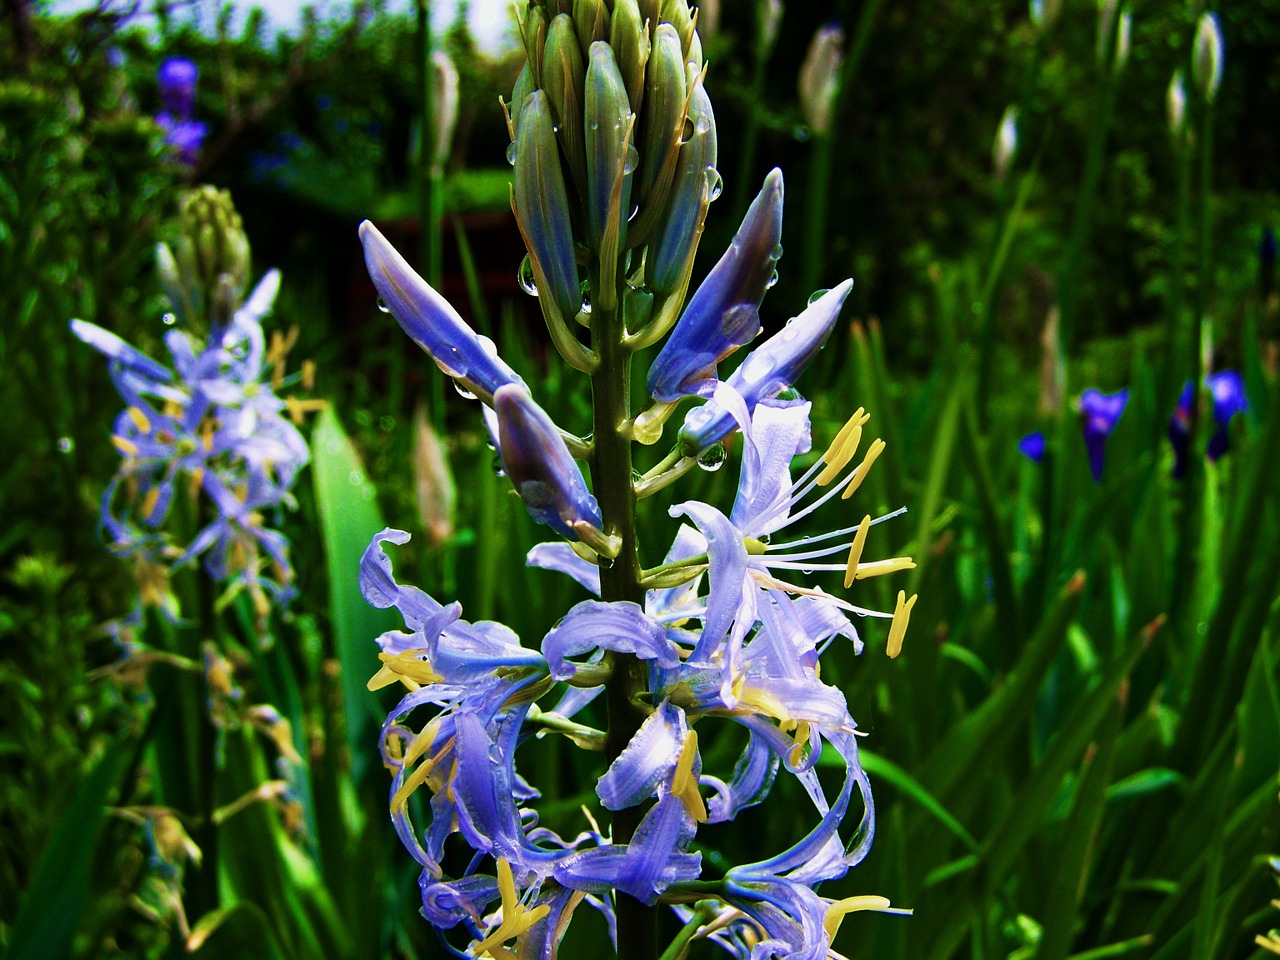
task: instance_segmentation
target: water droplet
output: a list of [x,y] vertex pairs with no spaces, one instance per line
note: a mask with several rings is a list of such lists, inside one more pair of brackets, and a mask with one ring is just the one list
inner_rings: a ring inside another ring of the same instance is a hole
[[784,251],[781,242],[774,247],[772,254],[772,259],[777,260],[783,256]]
[[697,134],[706,134],[712,129],[712,121],[710,116],[706,113],[702,113],[697,116],[694,124]]
[[628,144],[624,160],[623,171],[624,175],[633,173],[639,163],[639,153],[637,149],[634,145]]
[[74,451],[75,445],[73,440],[68,436],[62,436],[56,442],[56,447],[58,451],[64,454],[68,454]]
[[801,571],[803,575],[809,576],[813,574],[814,570],[811,568],[802,568]]
[[591,287],[589,281],[583,281],[580,285],[581,304],[580,313],[583,316],[590,316],[592,310],[591,297]]
[[496,476],[501,478],[506,476],[504,465],[500,455],[495,454],[491,464],[491,468]]
[[598,567],[603,570],[611,569],[614,566],[615,560],[603,555],[597,555],[597,561]]
[[506,152],[506,158],[509,164],[514,166],[516,162],[516,144],[513,140],[508,146]]
[[539,297],[539,292],[536,283],[531,259],[527,254],[522,261],[518,270],[517,277],[517,281],[522,290],[528,295],[534,297]]
[[716,200],[721,194],[723,190],[723,181],[720,175],[716,169],[712,167],[708,167],[706,172],[708,187],[708,201],[711,202]]
[[778,271],[774,270],[772,273],[770,278],[767,283],[766,287],[767,289],[771,288],[777,284],[779,277]]
[[362,471],[358,470],[354,470],[349,473],[348,481],[353,485],[361,485],[364,481],[364,475]]
[[376,302],[378,310],[384,313],[390,313],[390,309],[382,297],[378,297]]
[[386,432],[391,432],[395,426],[395,418],[389,415],[385,415],[379,419],[379,425],[382,430]]
[[714,472],[720,469],[727,459],[727,454],[723,444],[717,443],[711,447],[699,457],[698,464],[701,469],[708,472]]
[[795,139],[801,142],[807,142],[811,136],[811,131],[809,127],[802,125],[797,125],[793,130],[793,135]]
[[245,358],[247,354],[247,349],[244,343],[238,343],[231,348],[230,352],[232,357],[237,360],[241,360]]
[[177,321],[176,315],[171,312],[165,312],[162,317],[162,321],[165,325],[170,326],[174,325]]
[[811,539],[811,535],[805,534],[801,537],[802,541],[808,541]]
[[822,288],[813,292],[808,299],[807,304],[812,305],[829,292],[829,288]]
[[362,427],[367,427],[371,425],[373,421],[372,414],[367,410],[358,410],[355,415],[355,419],[357,424]]
[[464,386],[464,384],[455,380],[454,385],[455,390],[460,397],[467,400],[472,400],[476,399],[476,395]]
[[683,144],[689,142],[695,134],[696,127],[692,119],[686,116],[681,134],[680,143]]

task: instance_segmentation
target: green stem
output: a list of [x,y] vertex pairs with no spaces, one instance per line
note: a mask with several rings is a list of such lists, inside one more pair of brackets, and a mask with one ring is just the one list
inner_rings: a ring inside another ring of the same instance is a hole
[[[594,296],[591,331],[599,362],[591,377],[595,439],[591,462],[593,489],[601,510],[605,533],[620,538],[622,548],[612,563],[600,560],[601,600],[607,602],[628,601],[643,605],[644,594],[636,531],[631,442],[626,433],[630,413],[630,376],[631,354],[623,344],[623,326],[615,305],[621,302],[621,291],[613,298]],[[644,719],[634,700],[647,692],[647,670],[639,658],[624,654],[612,654],[613,672],[605,688],[608,722],[605,744],[606,760],[611,763],[630,743]],[[624,960],[649,960],[656,955],[656,912],[621,892],[616,897],[618,956]],[[629,843],[646,809],[642,805],[615,812],[611,823],[613,843]],[[601,270],[595,271],[597,289]]]
[[[1177,153],[1177,198],[1176,223],[1172,240],[1166,309],[1165,358],[1161,395],[1162,408],[1173,403],[1187,374],[1185,367],[1186,345],[1189,335],[1193,341],[1195,336],[1183,330],[1185,251],[1190,230],[1191,190],[1191,155],[1185,134],[1181,134],[1175,146]],[[1157,421],[1158,428],[1163,432],[1163,424]]]
[[690,919],[663,952],[659,960],[676,960],[684,956],[689,945],[702,927],[714,919],[716,912],[714,904],[709,901],[703,901],[697,905]]

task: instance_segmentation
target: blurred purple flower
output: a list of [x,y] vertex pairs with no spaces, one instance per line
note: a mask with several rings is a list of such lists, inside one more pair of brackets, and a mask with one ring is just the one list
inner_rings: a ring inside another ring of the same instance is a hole
[[186,58],[174,57],[165,60],[158,69],[157,76],[160,98],[165,112],[178,120],[189,120],[193,113],[198,70],[194,62]]
[[1023,436],[1017,444],[1019,452],[1034,463],[1042,463],[1046,448],[1046,440],[1043,432],[1036,431]]
[[155,120],[165,133],[165,143],[174,150],[178,162],[186,166],[194,166],[208,131],[207,123],[195,120],[179,120],[167,113],[162,112],[156,115]]
[[[1233,417],[1247,409],[1248,405],[1242,378],[1236,370],[1225,370],[1205,377],[1205,384],[1213,395],[1213,418],[1217,428],[1207,444],[1206,454],[1211,461],[1216,461],[1229,450],[1229,425]],[[1190,426],[1195,398],[1191,382],[1186,382],[1169,425],[1169,437],[1175,453],[1174,478],[1179,479],[1185,477],[1190,446]]]
[[1130,392],[1126,389],[1113,394],[1105,394],[1095,389],[1088,389],[1082,393],[1079,404],[1083,425],[1083,434],[1091,471],[1095,481],[1100,481],[1103,468],[1105,442],[1115,428],[1128,402]]

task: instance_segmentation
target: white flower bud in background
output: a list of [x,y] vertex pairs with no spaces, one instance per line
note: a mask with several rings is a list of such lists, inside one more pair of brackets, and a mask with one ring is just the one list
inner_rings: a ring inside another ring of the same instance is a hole
[[699,35],[705,39],[713,37],[717,33],[721,5],[719,0],[700,0],[697,7],[697,30]]
[[814,35],[799,74],[798,85],[800,104],[808,126],[816,135],[823,135],[829,132],[843,58],[844,33],[837,24],[830,24],[819,29]]
[[439,546],[453,535],[456,507],[456,488],[445,451],[428,418],[425,407],[419,405],[414,416],[414,439],[412,460],[414,472],[416,497],[424,529],[431,546]]
[[1213,103],[1221,83],[1223,64],[1223,40],[1219,23],[1216,14],[1206,12],[1200,17],[1197,27],[1192,63],[1194,84],[1207,103]]
[[1016,106],[1010,105],[1004,113],[993,143],[992,158],[993,172],[997,181],[1003,182],[1017,150],[1018,140],[1017,118],[1018,114]]
[[453,138],[457,119],[459,96],[459,77],[456,69],[449,57],[442,50],[432,54],[432,67],[433,73],[431,90],[433,127],[431,140],[430,171],[433,176],[441,175],[452,149]]
[[1127,62],[1130,50],[1132,19],[1132,12],[1127,8],[1121,12],[1116,34],[1114,57],[1112,63],[1113,73],[1118,76],[1123,70]]
[[1183,71],[1179,68],[1173,74],[1166,93],[1166,102],[1168,122],[1170,134],[1175,143],[1181,143],[1185,133],[1186,115],[1186,91]]
[[772,49],[777,40],[783,11],[782,0],[757,0],[756,10],[758,30],[758,39],[761,51],[767,55]]
[[1033,25],[1039,34],[1043,34],[1048,32],[1053,26],[1056,21],[1061,10],[1061,0],[1030,0],[1030,17]]
[[1105,70],[1113,36],[1114,23],[1117,10],[1117,0],[1099,0],[1096,41],[1096,56],[1098,67]]

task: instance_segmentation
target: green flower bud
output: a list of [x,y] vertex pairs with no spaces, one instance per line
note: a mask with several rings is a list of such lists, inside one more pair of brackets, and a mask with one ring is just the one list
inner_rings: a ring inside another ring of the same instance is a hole
[[693,65],[700,71],[704,64],[702,45],[699,32],[695,30],[692,35],[688,50],[686,54],[686,62]]
[[762,58],[767,57],[772,50],[778,36],[783,10],[781,0],[757,0],[756,16],[758,27],[758,47]]
[[604,0],[574,0],[573,9],[573,18],[584,58],[589,58],[589,52],[592,44],[597,41],[608,41],[610,26],[610,12]]
[[1186,127],[1186,94],[1183,71],[1179,69],[1173,74],[1166,93],[1166,100],[1167,116],[1170,133],[1175,145],[1180,145],[1184,138]]
[[1194,84],[1207,103],[1213,103],[1221,83],[1223,67],[1223,40],[1219,23],[1216,14],[1206,12],[1199,18],[1194,45],[1192,66]]
[[655,232],[646,256],[646,283],[656,293],[668,295],[687,282],[709,203],[720,193],[721,181],[715,168],[717,161],[717,134],[711,103],[701,83],[690,77],[695,84],[690,100],[689,117],[693,132],[680,147],[678,163],[665,218]]
[[581,295],[570,220],[568,199],[550,110],[545,91],[535,91],[526,98],[519,122],[516,142],[513,192],[516,215],[532,261],[542,297],[549,297],[558,310],[562,321],[572,319],[581,307]]
[[572,17],[560,13],[550,24],[542,69],[545,90],[561,145],[568,160],[573,180],[580,193],[585,193],[587,184],[585,144],[583,124],[583,92],[585,80],[585,68]]
[[432,55],[433,78],[431,87],[432,99],[432,118],[433,126],[431,142],[430,169],[434,175],[441,175],[452,149],[454,132],[457,119],[459,95],[459,75],[451,59],[441,50]]
[[662,0],[661,11],[659,22],[671,23],[680,38],[682,47],[682,57],[688,62],[695,31],[694,19],[689,7],[687,0]]
[[634,115],[630,109],[623,80],[610,46],[603,42],[592,43],[585,87],[586,158],[588,190],[585,199],[589,245],[600,253],[602,260],[609,261],[615,258],[625,239],[625,228],[630,209],[631,175],[637,163],[637,152],[630,142]]
[[527,61],[516,80],[508,107],[508,123],[511,139],[514,140],[518,132],[519,117],[523,109],[524,102],[528,95],[536,89],[531,68]]
[[662,0],[638,0],[642,22],[646,24],[651,35],[653,34],[661,20],[661,10]]
[[1112,65],[1113,73],[1118,76],[1123,70],[1128,60],[1131,41],[1132,13],[1127,7],[1121,11],[1118,22],[1115,43],[1115,52]]
[[615,0],[610,35],[610,43],[614,50],[623,77],[632,111],[640,115],[645,88],[645,71],[651,50],[650,36],[642,20],[637,0]]
[[838,25],[830,24],[819,29],[813,36],[798,78],[800,104],[808,125],[815,134],[824,135],[830,131],[833,110],[838,93],[843,57],[844,33]]
[[[674,163],[684,128],[687,93],[684,64],[678,35],[671,24],[665,23],[658,26],[654,36],[652,57],[646,77],[645,123],[641,145],[641,160],[637,176],[636,193],[640,202],[645,204],[652,195],[659,206],[674,172]],[[666,182],[655,191],[655,186],[663,176]]]
[[170,266],[186,296],[183,302],[173,302],[175,312],[189,313],[192,321],[198,317],[208,322],[215,322],[210,312],[220,287],[225,288],[218,299],[232,298],[236,308],[241,301],[249,279],[250,253],[248,240],[229,193],[210,186],[202,186],[188,193],[180,203],[179,225],[180,235],[169,254],[173,264],[162,264],[162,270]]
[[526,54],[526,60],[532,71],[534,89],[540,89],[543,85],[541,61],[547,38],[549,17],[543,7],[530,4],[527,9],[524,18],[520,23],[520,30]]

